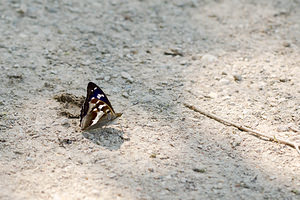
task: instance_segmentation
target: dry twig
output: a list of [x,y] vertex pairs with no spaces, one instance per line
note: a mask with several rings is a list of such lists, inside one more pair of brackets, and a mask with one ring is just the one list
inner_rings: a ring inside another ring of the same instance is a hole
[[261,138],[266,138],[267,140],[283,144],[290,146],[296,149],[299,154],[300,154],[300,148],[299,150],[300,145],[285,140],[279,139],[274,136],[273,137],[271,136],[266,135],[260,132],[244,126],[237,124],[227,120],[221,118],[217,116],[207,112],[201,110],[192,105],[190,105],[186,103],[184,103],[184,106],[196,112],[200,113],[225,125],[229,126],[233,126],[237,128],[242,131],[245,131],[251,133],[251,134]]

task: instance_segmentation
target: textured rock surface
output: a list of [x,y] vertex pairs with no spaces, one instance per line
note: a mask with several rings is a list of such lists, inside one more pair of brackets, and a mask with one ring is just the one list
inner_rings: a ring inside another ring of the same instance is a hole
[[[226,1],[166,1],[116,0],[112,1],[78,0],[55,1],[33,0],[24,1],[9,0],[0,2],[0,179],[0,199],[299,199],[300,177],[300,162],[298,153],[290,147],[262,140],[230,127],[225,126],[185,108],[184,101],[229,120],[249,126],[271,135],[300,143],[300,135],[288,127],[300,130],[300,40],[300,5],[299,1]],[[79,131],[79,119],[73,118],[81,112],[79,107],[60,103],[53,99],[55,95],[69,93],[79,97],[86,95],[86,86],[89,81],[95,82],[106,92],[115,110],[124,113],[117,123],[99,130],[84,132]],[[61,109],[72,110],[64,113]]]

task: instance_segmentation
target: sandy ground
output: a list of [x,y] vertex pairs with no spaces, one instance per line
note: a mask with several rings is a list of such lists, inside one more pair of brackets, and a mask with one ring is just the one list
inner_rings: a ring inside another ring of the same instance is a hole
[[[300,132],[292,131],[300,128],[300,0],[202,1],[158,1],[137,0],[133,1],[57,0],[9,0],[0,2],[0,109],[0,199],[221,199],[300,199],[300,157],[294,148],[263,140],[217,122],[184,107],[183,103],[189,103],[224,118],[254,128],[274,137],[300,143]],[[106,92],[115,110],[124,114],[116,124],[88,132],[82,132],[79,127],[80,100],[86,93],[86,86],[89,81],[95,82]],[[69,97],[68,102],[64,102],[62,97]]]

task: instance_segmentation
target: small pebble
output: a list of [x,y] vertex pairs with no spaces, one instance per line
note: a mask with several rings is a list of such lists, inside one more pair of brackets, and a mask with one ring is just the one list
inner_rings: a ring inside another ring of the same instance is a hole
[[111,173],[107,175],[109,178],[115,178],[117,175],[113,173]]
[[26,161],[30,162],[35,160],[31,157],[27,157],[26,160]]
[[243,81],[242,80],[242,76],[241,75],[237,75],[237,74],[233,76],[234,80],[237,82]]
[[241,137],[239,136],[235,136],[231,142],[232,147],[235,147],[240,146],[240,145],[242,142],[243,141]]
[[101,196],[101,192],[98,190],[95,189],[91,191],[91,194],[98,196]]
[[108,81],[112,78],[109,76],[105,76],[104,79],[106,81]]
[[132,83],[134,81],[130,74],[127,74],[129,73],[122,71],[124,72],[121,72],[122,79],[123,78],[127,80]]
[[126,92],[123,92],[122,95],[123,97],[128,98],[129,96],[130,95]]
[[18,14],[19,13],[21,15],[25,15],[27,11],[27,6],[25,4],[21,4],[21,7],[20,5],[19,9],[16,10]]
[[206,171],[206,169],[204,168],[193,168],[193,171],[196,172],[201,173],[205,173]]
[[230,82],[230,80],[223,78],[225,79],[220,79],[219,83],[222,85],[228,85]]
[[290,80],[287,78],[280,78],[279,81],[282,82],[288,82]]
[[56,75],[57,75],[57,71],[53,70],[51,70],[50,73]]
[[154,153],[150,155],[150,158],[156,158],[158,156]]
[[286,47],[290,47],[292,45],[288,42],[283,42],[283,46]]
[[112,92],[115,93],[119,93],[120,91],[120,89],[118,88],[112,88]]
[[117,78],[118,76],[118,74],[117,73],[113,73],[112,76],[113,78]]
[[211,92],[207,95],[208,97],[213,99],[218,97],[218,94],[214,92]]
[[61,125],[62,125],[68,128],[69,126],[70,128],[70,124],[68,119],[63,119],[61,123]]
[[282,125],[278,127],[277,130],[279,132],[288,132],[289,130],[289,126],[287,125]]
[[193,55],[192,58],[192,60],[197,60],[197,56]]
[[181,60],[183,61],[180,61],[180,65],[187,65],[189,63],[185,60]]
[[91,61],[89,60],[85,60],[81,62],[81,64],[86,66],[91,64]]
[[152,168],[148,168],[149,173],[150,172],[154,172],[154,169]]
[[96,80],[104,80],[104,78],[105,78],[103,74],[100,74],[97,78],[96,76]]
[[223,183],[218,183],[215,188],[218,189],[222,189],[223,187]]
[[209,64],[217,61],[217,57],[213,55],[207,54],[206,54],[202,56],[201,60],[203,63],[204,64]]

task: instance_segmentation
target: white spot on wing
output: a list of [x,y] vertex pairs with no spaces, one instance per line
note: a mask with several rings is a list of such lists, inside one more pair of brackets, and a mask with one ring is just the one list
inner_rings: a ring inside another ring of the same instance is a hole
[[101,110],[105,105],[100,105],[97,107]]
[[103,97],[105,96],[102,94],[98,94],[97,97],[99,100],[102,96]]
[[106,105],[100,105],[96,106],[98,107],[93,109],[93,111],[97,111],[97,108],[100,110]]
[[104,112],[100,111],[96,113],[98,114],[97,115],[93,121],[91,125],[91,126],[95,125],[104,114]]

